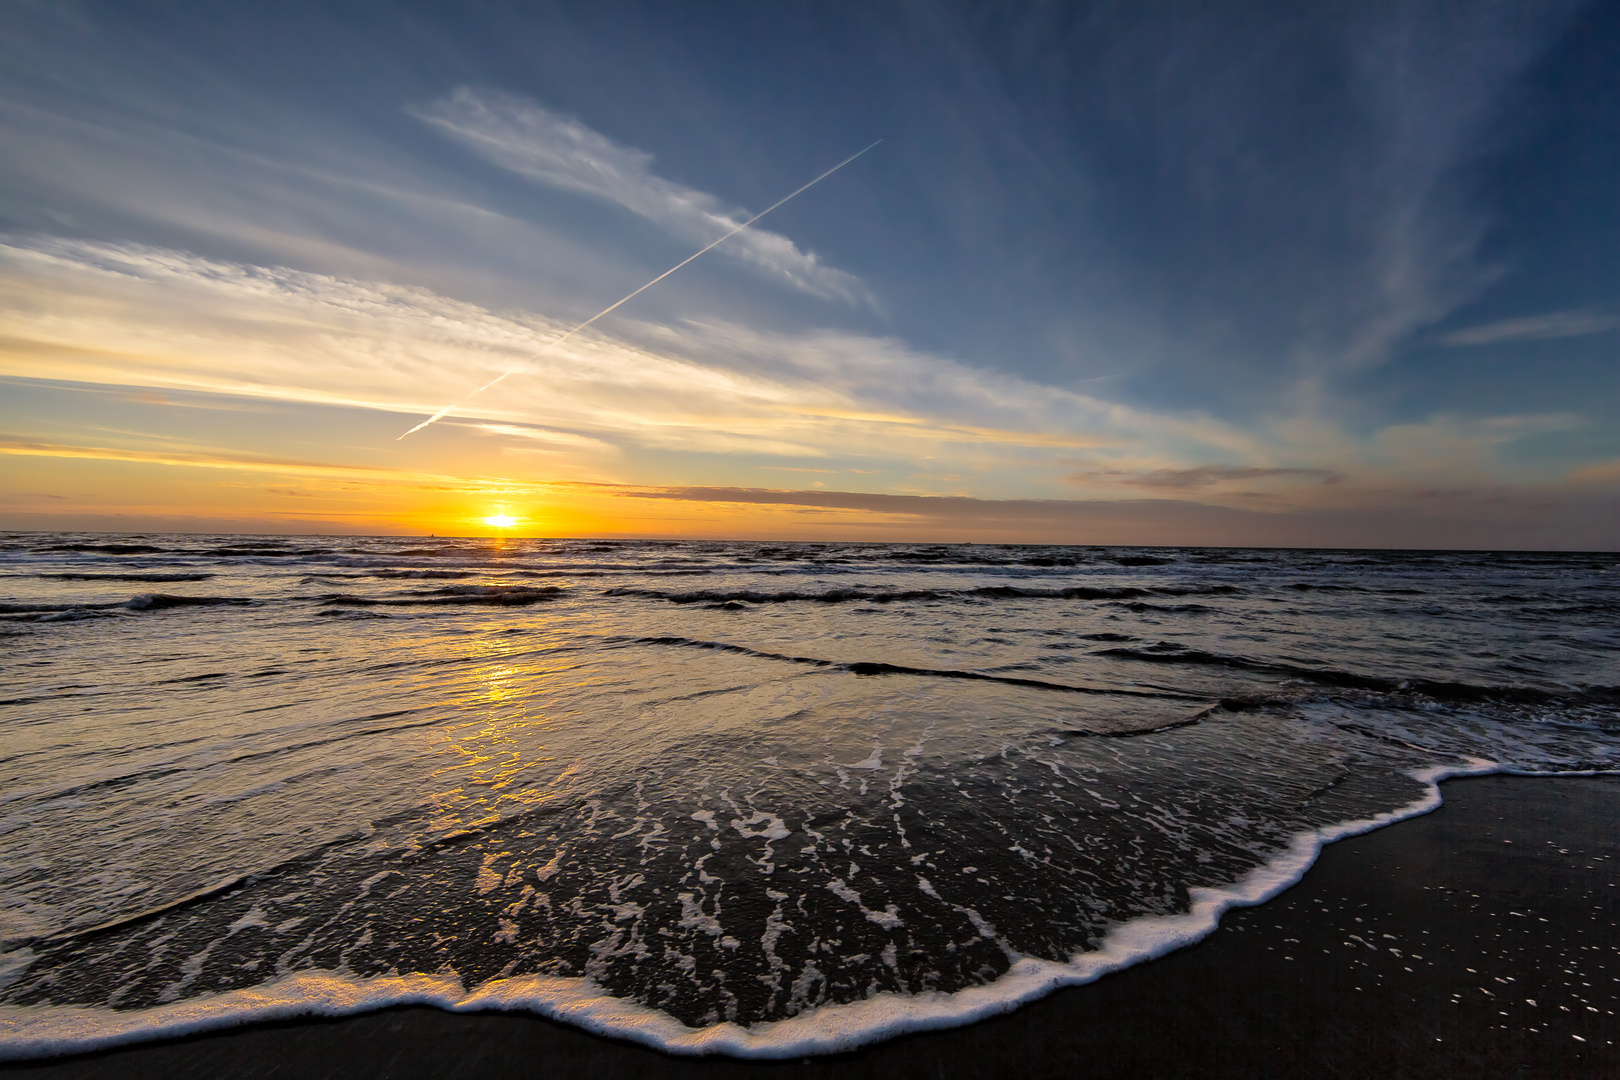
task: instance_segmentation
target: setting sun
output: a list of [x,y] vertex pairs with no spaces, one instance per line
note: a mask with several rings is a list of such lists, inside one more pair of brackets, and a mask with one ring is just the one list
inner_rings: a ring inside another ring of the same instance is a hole
[[510,516],[505,514],[496,514],[483,519],[484,524],[495,528],[508,529],[515,526],[516,520]]

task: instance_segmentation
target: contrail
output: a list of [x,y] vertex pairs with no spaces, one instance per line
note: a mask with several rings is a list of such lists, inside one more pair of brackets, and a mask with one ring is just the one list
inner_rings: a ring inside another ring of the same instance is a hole
[[[616,302],[571,329],[521,361],[525,363],[542,355],[714,248],[880,144],[884,139],[880,139],[835,165],[818,176]],[[398,437],[398,441],[436,422],[479,394],[491,388],[516,372],[518,368],[512,368],[443,409]]]

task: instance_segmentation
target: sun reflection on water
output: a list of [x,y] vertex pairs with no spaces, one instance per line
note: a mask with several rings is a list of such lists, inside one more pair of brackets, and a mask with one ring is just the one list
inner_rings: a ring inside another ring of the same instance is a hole
[[436,782],[453,784],[431,795],[427,801],[433,810],[429,831],[440,836],[482,828],[558,796],[557,783],[573,771],[557,768],[558,759],[543,739],[552,720],[545,708],[561,671],[528,641],[521,645],[510,637],[491,633],[478,637],[468,651],[466,641],[454,640],[455,651],[475,666],[468,672],[464,667],[450,683],[440,683],[435,689],[449,694],[443,705],[460,717],[435,731],[433,752],[449,759],[430,773]]

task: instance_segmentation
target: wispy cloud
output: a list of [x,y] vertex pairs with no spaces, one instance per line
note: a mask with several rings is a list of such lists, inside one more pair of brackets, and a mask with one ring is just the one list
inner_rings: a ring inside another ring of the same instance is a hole
[[1494,322],[1450,332],[1440,339],[1442,344],[1453,347],[1479,346],[1509,341],[1548,340],[1594,335],[1620,329],[1620,316],[1589,310],[1577,310],[1550,313]]
[[[558,326],[529,312],[494,310],[418,288],[208,259],[171,249],[41,238],[0,243],[0,308],[6,324],[5,371],[23,378],[156,388],[249,398],[422,415],[506,369],[521,371],[419,451],[436,455],[473,437],[517,455],[544,453],[551,479],[637,482],[668,474],[647,464],[672,452],[709,455],[709,476],[743,478],[745,468],[788,467],[882,472],[872,483],[891,491],[1019,496],[1116,496],[1120,487],[1181,494],[1207,504],[1241,499],[1236,482],[1256,484],[1296,504],[1337,502],[1378,474],[1413,488],[1487,479],[1499,452],[1519,439],[1575,429],[1581,417],[1560,414],[1470,420],[1443,416],[1356,434],[1317,419],[1277,419],[1239,427],[1202,414],[1147,411],[930,354],[897,340],[831,330],[784,334],[718,322],[653,325],[628,322],[574,339],[540,363],[524,361]],[[1355,482],[1325,488],[1319,481],[1341,473]]]
[[171,249],[38,238],[0,246],[0,309],[7,311],[11,373],[426,413],[514,366],[521,373],[475,403],[475,420],[503,426],[487,433],[570,444],[575,449],[635,447],[806,458],[870,455],[892,462],[924,462],[947,447],[993,447],[1030,453],[1111,445],[1151,419],[1098,401],[915,351],[894,340],[828,331],[786,336],[723,323],[624,327],[635,340],[594,333],[575,338],[540,362],[529,361],[536,343],[556,337],[558,325],[532,313],[495,311],[417,288],[213,260]]
[[[670,234],[695,245],[706,245],[745,222],[753,214],[724,206],[716,196],[665,179],[651,172],[652,154],[617,143],[574,118],[563,116],[527,99],[503,93],[460,88],[444,99],[410,109],[411,113],[495,163],[540,183],[615,204],[659,226]],[[718,249],[802,290],[850,302],[870,302],[870,295],[857,277],[824,264],[814,253],[803,251],[784,235],[757,228],[744,231]]]
[[1326,481],[1335,475],[1329,470],[1313,468],[1209,465],[1187,468],[1161,468],[1139,473],[1115,471],[1078,473],[1068,478],[1073,482],[1113,481],[1127,486],[1155,489],[1186,490],[1211,487],[1228,482],[1279,478]]
[[475,429],[494,435],[548,444],[556,449],[573,451],[584,450],[611,454],[617,452],[618,448],[607,442],[570,432],[539,428],[523,425],[484,422],[472,425]]
[[1612,489],[1620,489],[1620,460],[1611,460],[1582,467],[1574,471],[1566,478],[1568,483],[1576,485],[1592,485],[1607,486]]
[[[1476,297],[1503,272],[1481,246],[1495,219],[1476,182],[1479,166],[1501,152],[1514,130],[1504,120],[1522,99],[1527,73],[1567,26],[1580,0],[1542,2],[1312,4],[1280,19],[1266,5],[1190,5],[1147,0],[1099,7],[1078,24],[1062,4],[1035,16],[1054,34],[1070,33],[1060,46],[1029,49],[1044,78],[1068,89],[1064,130],[1077,132],[1076,144],[1097,128],[1150,156],[1147,169],[1092,167],[1069,182],[1085,194],[1072,205],[1104,207],[1109,216],[1086,245],[1074,244],[1075,229],[1053,230],[1087,272],[1087,287],[1063,295],[1072,324],[1062,340],[1099,370],[1133,362],[1175,374],[1137,392],[1160,401],[1172,387],[1201,396],[1234,418],[1256,408],[1313,408],[1330,415],[1344,404],[1343,380],[1390,360],[1405,344]],[[1075,145],[1049,154],[1060,165],[1098,151]],[[968,55],[977,29],[966,15],[956,30]]]
[[375,482],[391,480],[415,483],[430,482],[453,485],[469,483],[450,476],[410,473],[391,468],[328,464],[292,459],[270,459],[225,451],[181,452],[39,442],[0,434],[0,455],[150,464],[274,474],[278,476],[298,475],[357,479]]

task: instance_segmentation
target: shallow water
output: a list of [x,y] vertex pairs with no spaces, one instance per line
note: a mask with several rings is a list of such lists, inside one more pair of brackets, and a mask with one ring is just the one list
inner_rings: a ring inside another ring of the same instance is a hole
[[403,999],[537,1008],[669,1047],[767,1053],[836,1048],[911,1027],[958,1021],[1197,937],[1226,903],[1259,899],[1301,874],[1322,839],[1433,805],[1432,779],[1451,771],[1609,771],[1620,759],[1620,579],[1615,555],[944,546],[14,534],[0,538],[0,640],[5,645],[0,782],[0,1053],[31,1053],[287,1010],[368,1007]]

